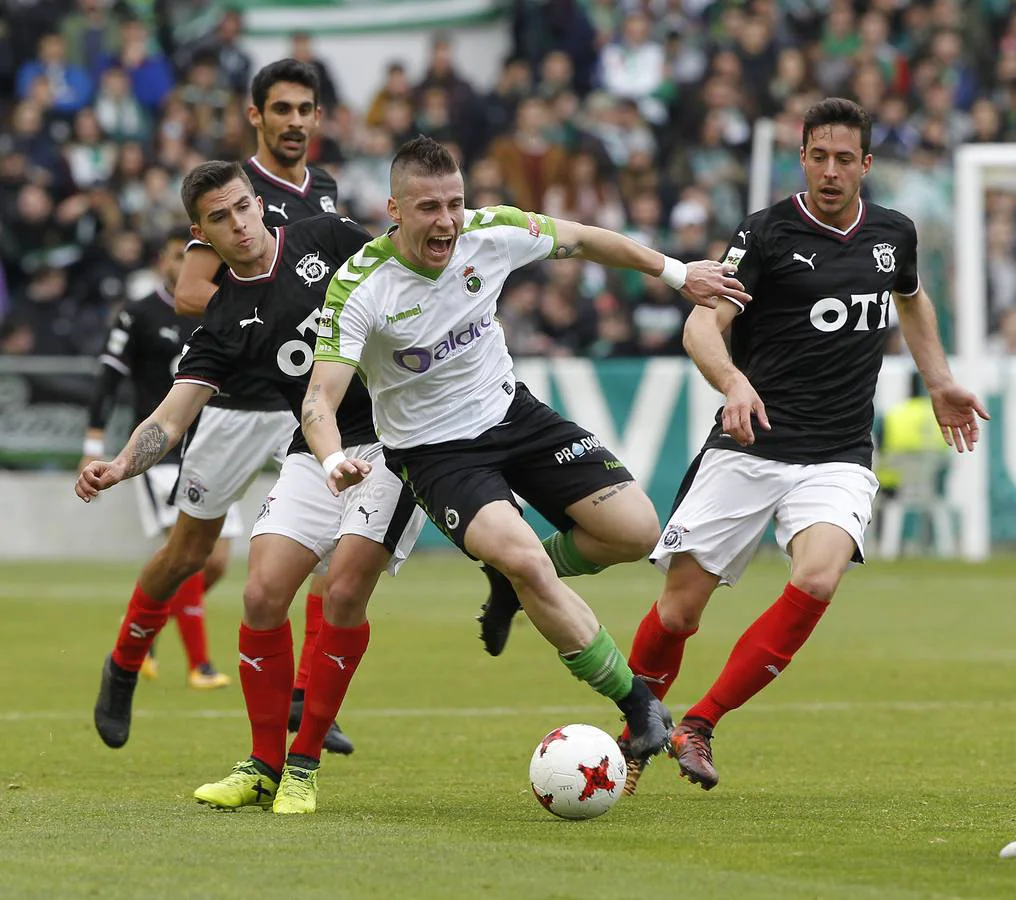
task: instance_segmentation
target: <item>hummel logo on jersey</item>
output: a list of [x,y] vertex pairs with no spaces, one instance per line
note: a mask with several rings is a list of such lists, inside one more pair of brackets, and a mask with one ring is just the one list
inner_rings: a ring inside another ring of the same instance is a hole
[[145,639],[154,632],[155,628],[145,628],[140,626],[135,623],[129,623],[129,630],[131,637],[140,640]]
[[376,509],[368,512],[363,505],[358,507],[358,512],[364,515],[366,523],[370,524],[369,523],[369,517],[380,510]]
[[345,656],[338,656],[326,653],[324,655],[335,662],[340,669],[345,670],[346,667],[344,663]]
[[259,318],[257,306],[255,307],[254,314],[252,318],[240,320],[239,324],[242,329],[249,325],[256,324],[264,324],[264,321]]
[[288,221],[288,216],[285,210],[286,204],[284,201],[279,207],[273,204],[268,204],[267,209],[271,212],[275,212],[279,214],[282,218]]
[[263,670],[260,664],[263,661],[264,657],[251,658],[242,653],[239,654],[241,663],[245,663],[252,667],[256,672],[262,672]]
[[319,281],[327,274],[331,271],[329,266],[319,257],[319,252],[315,252],[305,255],[299,262],[295,268],[296,273],[302,278],[308,287]]
[[751,233],[751,230],[743,230],[738,232],[738,236],[743,241],[741,242],[746,244],[747,240],[747,235]]
[[793,260],[807,264],[814,272],[815,268],[814,260],[817,252],[812,254],[810,258],[806,258],[799,253],[795,252],[793,255]]
[[393,324],[399,321],[423,314],[421,304],[420,304],[406,310],[397,311],[394,315],[386,314],[386,320],[388,324]]
[[781,674],[780,670],[774,665],[770,664],[765,666],[765,669],[769,672],[775,677]]

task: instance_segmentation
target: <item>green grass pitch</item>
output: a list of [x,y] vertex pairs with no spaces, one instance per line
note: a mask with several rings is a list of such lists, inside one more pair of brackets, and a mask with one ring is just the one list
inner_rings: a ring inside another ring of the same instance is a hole
[[[439,554],[414,557],[396,580],[383,578],[374,601],[371,645],[339,719],[358,747],[352,758],[325,758],[317,816],[283,818],[253,810],[227,815],[196,806],[190,795],[196,785],[223,776],[249,747],[239,687],[201,694],[186,689],[179,643],[171,624],[160,643],[161,679],[139,685],[132,739],[123,751],[106,750],[92,730],[91,712],[101,668],[137,572],[133,565],[0,565],[0,898],[287,898],[625,898],[630,897],[763,898],[1016,898],[1016,861],[999,861],[998,849],[1016,836],[1016,559],[1000,558],[980,567],[934,562],[879,563],[850,573],[821,627],[784,677],[720,725],[714,747],[722,784],[708,794],[680,779],[673,763],[660,759],[643,776],[638,795],[593,822],[565,823],[543,812],[528,790],[527,763],[538,738],[557,725],[581,720],[615,733],[620,725],[615,707],[572,679],[529,624],[517,629],[502,659],[483,654],[474,620],[486,582],[462,556]],[[668,702],[677,716],[710,685],[738,634],[781,590],[787,567],[768,557],[759,560],[737,589],[718,592],[685,656],[685,669]],[[574,582],[624,649],[661,583],[657,572],[640,563]],[[235,639],[244,567],[237,565],[207,601],[213,657],[223,670],[235,672]]]

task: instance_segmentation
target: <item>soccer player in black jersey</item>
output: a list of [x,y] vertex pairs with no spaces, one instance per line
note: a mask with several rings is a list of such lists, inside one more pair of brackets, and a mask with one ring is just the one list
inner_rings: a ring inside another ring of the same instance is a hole
[[[99,359],[101,366],[90,411],[80,469],[93,460],[103,456],[105,432],[123,378],[131,379],[135,425],[145,420],[169,391],[184,344],[194,327],[194,320],[180,316],[174,311],[173,294],[190,233],[183,231],[169,235],[160,254],[157,266],[162,282],[151,295],[126,305],[118,314]],[[216,670],[209,659],[204,614],[203,594],[219,580],[225,568],[228,543],[220,540],[202,570],[187,578],[169,600],[168,607],[176,620],[188,659],[188,684],[194,689],[213,689],[229,685],[232,679]],[[135,483],[142,528],[149,539],[165,534],[177,518],[177,509],[168,502],[178,477],[180,455],[176,448]],[[240,536],[243,526],[236,507],[230,507],[222,534],[226,539]],[[155,659],[149,656],[140,670],[149,677],[156,677]],[[127,667],[130,661],[117,653],[117,663]]]
[[[206,565],[216,548],[229,509],[239,500],[268,459],[283,453],[295,423],[285,401],[274,386],[259,379],[233,380],[209,403],[183,447],[183,458],[173,503],[179,513],[165,545],[142,568],[117,645],[118,656],[128,668],[137,666],[135,649],[120,649],[130,643],[154,639],[154,634],[139,639],[128,632],[134,609],[161,609],[180,586]],[[263,67],[252,80],[252,105],[247,114],[257,133],[257,153],[242,165],[262,202],[267,226],[286,226],[312,215],[335,211],[336,183],[325,171],[306,164],[307,145],[320,119],[318,78],[313,68],[290,58]],[[222,260],[212,248],[195,239],[188,246],[175,293],[177,313],[200,317],[226,271]],[[300,700],[293,703],[291,730],[298,728],[310,656],[321,620],[321,580],[314,578],[307,604],[307,630],[296,683]],[[354,746],[336,725],[329,730],[325,746],[330,752],[351,753]]]
[[[735,302],[721,303],[716,309],[696,308],[689,317],[684,340],[690,355],[709,382],[726,396],[715,425],[681,485],[673,513],[650,559],[667,573],[664,591],[637,629],[629,663],[662,699],[678,674],[686,639],[695,633],[708,600],[718,585],[735,583],[751,559],[770,521],[775,521],[777,543],[791,558],[791,576],[780,597],[741,635],[717,681],[671,732],[671,751],[685,776],[708,791],[719,782],[711,757],[711,733],[723,715],[745,703],[783,671],[817,625],[849,564],[863,561],[863,540],[878,482],[871,471],[873,404],[891,302],[895,303],[901,329],[929,393],[944,439],[959,452],[973,450],[979,435],[977,417],[989,418],[979,400],[953,380],[938,333],[933,304],[919,283],[915,224],[901,213],[862,201],[859,185],[871,166],[869,116],[852,101],[830,98],[813,105],[805,116],[800,157],[808,189],[744,219],[734,234],[725,256],[754,300],[746,310]],[[631,766],[626,791],[633,793],[641,768]],[[730,353],[722,334],[730,326]]]
[[[347,466],[359,475],[347,498],[334,498],[295,421],[295,433],[278,482],[270,491],[252,535],[239,645],[240,677],[252,729],[252,752],[225,779],[201,786],[194,794],[200,802],[225,810],[256,804],[283,813],[313,812],[316,806],[316,772],[325,736],[369,639],[366,605],[382,571],[394,574],[413,546],[425,520],[407,488],[383,465]],[[189,338],[171,391],[112,462],[92,462],[80,475],[75,491],[84,499],[151,467],[180,439],[206,402],[233,376],[274,385],[295,413],[307,390],[320,311],[331,276],[370,236],[351,221],[328,213],[282,228],[267,229],[262,220],[259,200],[239,164],[214,161],[197,166],[184,180],[182,193],[196,237],[213,245],[229,268],[200,325]],[[287,609],[303,581],[330,554],[323,620],[310,667],[303,720],[286,757],[286,732],[293,681],[293,644]],[[358,448],[359,459],[382,460],[366,389],[360,383],[338,410],[337,425]],[[95,721],[101,732],[125,732],[129,724],[130,681],[111,658],[104,667],[103,692],[128,694],[128,703],[105,703],[101,693]],[[158,623],[142,611],[135,623],[144,629]]]

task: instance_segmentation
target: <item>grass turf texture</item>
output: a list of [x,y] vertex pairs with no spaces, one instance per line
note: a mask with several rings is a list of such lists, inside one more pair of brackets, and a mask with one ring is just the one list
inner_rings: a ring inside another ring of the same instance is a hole
[[[0,898],[331,898],[606,898],[660,896],[786,898],[1011,898],[1016,896],[1016,862],[997,859],[999,847],[1016,837],[1013,760],[1016,702],[1016,559],[998,559],[983,567],[934,562],[876,563],[849,574],[832,610],[785,677],[720,725],[714,747],[722,784],[708,795],[678,778],[675,764],[660,759],[644,775],[637,795],[594,822],[567,823],[543,812],[528,789],[527,763],[538,738],[555,726],[581,720],[615,733],[620,727],[614,706],[571,678],[529,624],[517,629],[502,659],[483,654],[474,621],[486,580],[463,557],[422,554],[409,562],[398,579],[382,579],[372,613],[372,642],[340,720],[358,748],[351,758],[325,757],[317,815],[282,818],[251,809],[230,816],[199,807],[190,797],[195,785],[224,776],[250,746],[239,687],[199,694],[184,687],[184,662],[172,622],[160,642],[161,679],[138,686],[132,740],[119,752],[102,747],[90,721],[100,670],[137,572],[133,565],[0,565],[4,651],[0,658]],[[782,562],[761,559],[737,589],[719,591],[686,655],[684,672],[668,701],[677,716],[710,685],[738,634],[779,592],[787,573]],[[662,581],[646,563],[574,580],[623,648]],[[208,598],[213,659],[233,674],[242,566]]]

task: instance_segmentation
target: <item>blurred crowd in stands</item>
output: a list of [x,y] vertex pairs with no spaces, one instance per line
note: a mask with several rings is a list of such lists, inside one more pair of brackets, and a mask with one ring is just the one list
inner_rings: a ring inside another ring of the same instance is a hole
[[[771,200],[802,188],[798,158],[803,110],[825,95],[849,95],[872,113],[875,163],[864,190],[870,199],[904,210],[918,222],[923,280],[940,308],[948,339],[953,231],[953,149],[960,143],[1016,140],[1016,16],[1009,0],[745,0],[514,0],[511,23],[514,47],[491,91],[483,91],[453,64],[454,35],[434,37],[425,73],[412,73],[394,59],[367,109],[352,109],[308,34],[293,34],[290,55],[315,63],[322,78],[323,119],[309,158],[336,175],[342,207],[375,233],[387,226],[388,164],[399,143],[421,131],[447,143],[462,161],[470,206],[506,203],[616,229],[684,259],[718,257],[746,210],[753,124],[762,116],[775,121]],[[90,354],[96,352],[113,310],[150,286],[150,263],[168,230],[186,219],[177,192],[182,175],[203,159],[244,157],[255,148],[245,113],[253,62],[243,46],[243,11],[197,0],[0,0],[0,318],[0,354]],[[575,260],[531,266],[511,279],[500,304],[511,348],[519,355],[615,357],[679,354],[687,304],[658,279],[610,272]],[[1016,187],[990,193],[986,229],[992,347],[1016,353]]]

